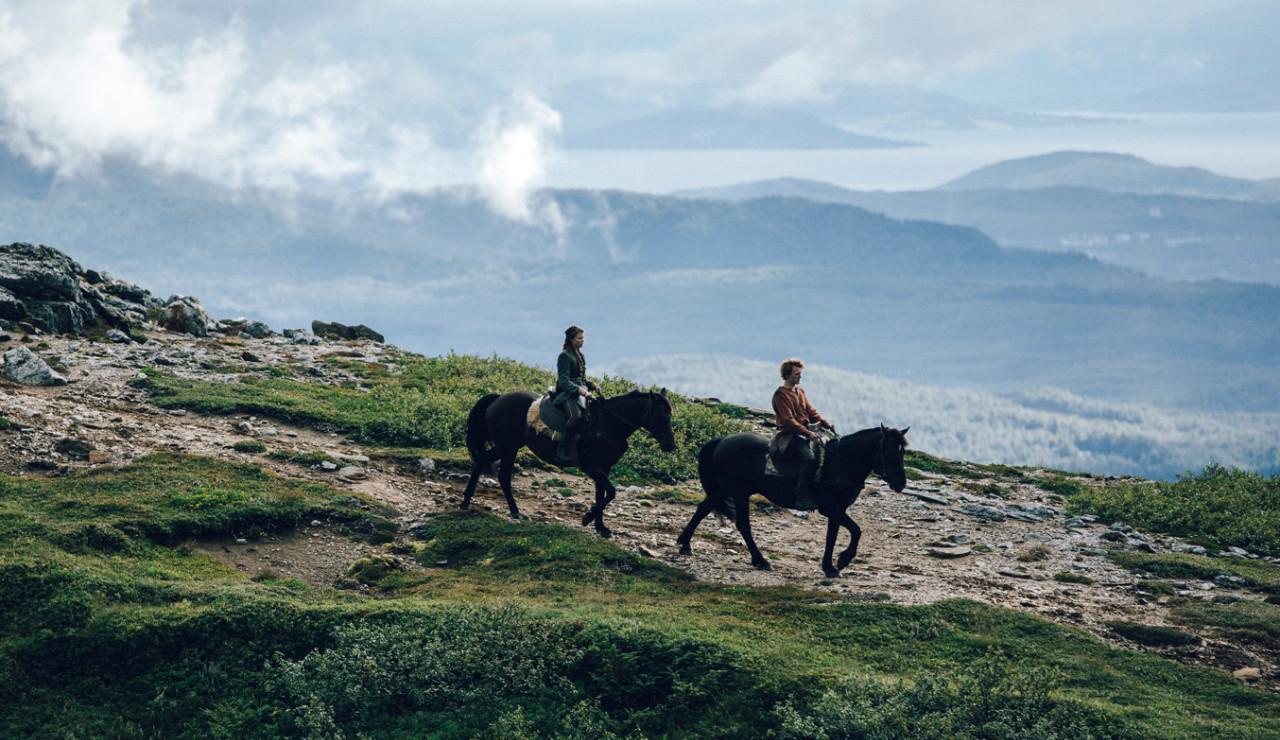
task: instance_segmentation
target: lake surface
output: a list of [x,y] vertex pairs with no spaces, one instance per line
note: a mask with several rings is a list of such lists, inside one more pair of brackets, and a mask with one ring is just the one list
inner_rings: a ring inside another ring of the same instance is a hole
[[1228,114],[1073,114],[1097,118],[1097,122],[1084,125],[1035,128],[989,128],[964,131],[892,130],[858,132],[922,142],[923,146],[893,149],[764,151],[718,150],[563,150],[551,167],[547,185],[558,188],[616,189],[664,194],[683,189],[712,187],[783,177],[818,180],[857,190],[918,190],[936,187],[981,167],[1003,161],[1059,151],[1082,151],[1133,154],[1159,165],[1199,167],[1221,175],[1250,179],[1280,178],[1280,112]]

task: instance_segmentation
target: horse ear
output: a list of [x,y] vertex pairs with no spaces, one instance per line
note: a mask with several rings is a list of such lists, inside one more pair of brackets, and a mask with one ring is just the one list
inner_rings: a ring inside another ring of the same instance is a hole
[[667,389],[664,386],[659,393],[665,398],[667,397],[668,393]]
[[901,430],[901,434],[905,436],[908,431],[909,431],[910,427],[909,425],[908,427]]

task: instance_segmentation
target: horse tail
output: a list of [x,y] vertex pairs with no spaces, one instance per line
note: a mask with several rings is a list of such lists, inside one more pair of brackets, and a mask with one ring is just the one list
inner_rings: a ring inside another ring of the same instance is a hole
[[493,393],[480,398],[468,415],[466,435],[466,445],[470,456],[474,463],[479,466],[482,473],[487,473],[490,469],[490,462],[485,453],[485,446],[489,439],[488,429],[485,417],[487,411],[494,401],[499,398],[499,394]]
[[729,517],[734,517],[734,507],[733,502],[729,497],[725,496],[718,480],[712,460],[715,450],[723,439],[714,439],[701,446],[698,455],[698,471],[700,480],[707,498],[714,502],[715,509],[722,515]]

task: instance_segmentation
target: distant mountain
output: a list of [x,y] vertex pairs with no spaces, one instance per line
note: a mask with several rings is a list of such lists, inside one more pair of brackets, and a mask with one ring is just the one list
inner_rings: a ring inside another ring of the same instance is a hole
[[601,149],[642,149],[769,150],[877,148],[913,146],[915,143],[853,134],[808,113],[785,108],[740,105],[723,108],[690,107],[665,110],[584,131],[566,133],[565,144],[572,148]]
[[1195,197],[1252,200],[1266,202],[1280,202],[1280,179],[1257,181],[1221,176],[1200,168],[1161,166],[1132,155],[1083,152],[1058,152],[997,163],[981,168],[936,188],[943,191],[978,190],[1025,190],[1055,187],[1075,187],[1136,194],[1169,194]]
[[[1003,163],[960,178],[945,189],[907,192],[857,192],[826,183],[788,178],[676,193],[682,197],[740,201],[748,199],[780,196],[854,205],[898,219],[927,220],[978,228],[1003,246],[1080,253],[1166,279],[1187,280],[1219,279],[1280,285],[1280,256],[1276,249],[1276,234],[1280,233],[1280,204],[1235,198],[1182,196],[1169,194],[1136,194],[1137,189],[1165,192],[1190,189],[1224,194],[1263,193],[1273,181],[1232,180],[1198,170],[1156,166],[1128,156],[1065,153]],[[1107,189],[1082,187],[1084,182],[1106,185]],[[1117,173],[1111,178],[1102,175],[1107,169]]]
[[234,192],[172,173],[158,173],[124,162],[109,162],[97,178],[53,181],[44,192],[0,185],[0,242],[46,243],[93,267],[135,280],[162,296],[175,291],[198,296],[215,316],[251,316],[278,327],[307,326],[313,319],[371,326],[402,347],[427,354],[494,352],[536,364],[551,364],[566,325],[587,327],[592,366],[603,367],[609,358],[708,352],[771,361],[794,354],[821,364],[919,383],[1000,390],[1051,385],[1085,397],[1195,409],[1280,411],[1279,288],[1221,282],[1167,283],[1079,255],[1003,248],[978,229],[921,220],[900,220],[851,205],[778,197],[737,202],[697,200],[612,191],[546,191],[537,207],[556,209],[563,228],[503,220],[461,191],[406,195],[382,201],[353,194],[327,199],[257,191]]

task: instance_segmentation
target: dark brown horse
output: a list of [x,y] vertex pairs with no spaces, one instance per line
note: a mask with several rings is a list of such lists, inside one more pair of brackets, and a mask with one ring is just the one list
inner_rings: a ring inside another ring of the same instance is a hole
[[[639,429],[645,429],[658,443],[662,452],[672,452],[676,446],[671,423],[672,407],[664,389],[660,392],[633,391],[623,395],[593,402],[584,434],[578,440],[574,464],[595,482],[595,504],[582,520],[583,527],[594,520],[596,532],[609,538],[612,534],[602,521],[603,510],[616,496],[616,489],[609,479],[609,472],[628,449],[628,438]],[[474,465],[460,508],[468,508],[479,478],[495,460],[500,460],[498,479],[513,518],[522,518],[512,494],[511,479],[517,452],[525,445],[542,460],[554,464],[557,443],[546,436],[533,433],[528,427],[527,416],[532,404],[538,402],[540,396],[528,391],[486,395],[477,402],[468,416],[467,447]]]
[[[829,519],[822,568],[827,577],[837,577],[856,555],[861,532],[846,510],[859,495],[869,474],[873,472],[887,482],[894,491],[900,492],[907,486],[903,459],[907,429],[895,430],[882,425],[827,442],[819,482],[814,490],[818,511]],[[795,507],[795,479],[766,472],[767,438],[753,433],[742,433],[709,441],[699,451],[699,474],[706,496],[677,540],[684,555],[691,554],[691,538],[698,524],[714,509],[733,517],[757,568],[770,571],[771,567],[759,550],[751,534],[748,499],[753,493],[760,493],[776,504],[790,508]],[[841,525],[851,532],[851,543],[839,556],[838,566],[832,563],[833,548]]]

